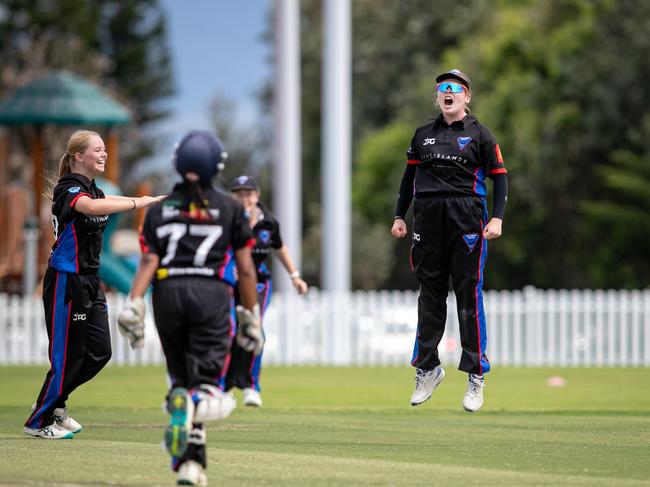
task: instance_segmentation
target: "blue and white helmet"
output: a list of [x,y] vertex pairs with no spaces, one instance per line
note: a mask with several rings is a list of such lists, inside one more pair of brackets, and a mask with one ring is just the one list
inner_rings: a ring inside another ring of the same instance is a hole
[[227,158],[227,154],[218,138],[213,134],[204,130],[193,130],[184,136],[177,146],[175,150],[173,158],[175,167],[178,173],[185,179],[185,175],[190,172],[194,172],[198,175],[201,182],[209,182],[223,167],[223,161]]

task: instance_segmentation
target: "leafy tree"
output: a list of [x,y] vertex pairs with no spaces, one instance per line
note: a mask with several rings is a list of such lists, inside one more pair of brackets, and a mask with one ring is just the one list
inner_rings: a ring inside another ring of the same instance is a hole
[[650,8],[645,2],[630,0],[618,2],[601,1],[565,0],[524,5],[505,1],[495,22],[457,51],[448,53],[450,60],[465,59],[477,83],[476,110],[482,120],[495,131],[502,144],[510,174],[511,194],[504,239],[494,246],[488,283],[496,287],[518,287],[529,284],[545,287],[639,286],[648,278],[634,280],[606,271],[607,260],[594,260],[600,255],[628,255],[634,252],[627,237],[620,235],[614,239],[602,239],[589,215],[584,212],[580,202],[611,195],[608,179],[603,180],[601,169],[618,163],[620,150],[639,155],[638,143],[633,141],[646,114],[649,91],[647,81],[650,44],[645,32]]
[[597,174],[602,181],[605,189],[600,198],[586,201],[581,205],[593,226],[591,233],[599,244],[592,247],[591,257],[588,269],[596,286],[602,287],[613,285],[610,283],[623,283],[631,287],[648,287],[650,268],[650,263],[646,251],[650,234],[650,154],[647,143],[650,138],[650,116],[646,114],[637,135],[638,151],[628,149],[615,151],[610,154],[612,164],[598,168]]
[[[358,154],[360,144],[365,137],[395,120],[406,106],[422,107],[421,98],[415,102],[414,87],[422,91],[431,90],[435,62],[449,45],[454,45],[470,31],[478,26],[490,8],[490,2],[479,0],[460,2],[449,0],[438,1],[434,10],[429,0],[404,0],[399,2],[362,0],[352,2],[353,67],[353,153]],[[315,236],[320,234],[320,214],[321,152],[320,127],[322,110],[321,97],[322,4],[319,0],[306,0],[301,3],[302,124],[303,130],[303,200],[305,204],[305,269],[314,269],[315,274],[307,276],[313,282],[319,282],[320,243]],[[379,274],[369,279],[367,269],[384,270],[384,262],[391,262],[390,252],[384,254],[379,252],[363,253],[361,249],[368,248],[371,240],[385,245],[384,237],[389,239],[390,215],[379,221],[367,217],[377,218],[377,212],[367,210],[369,199],[378,202],[386,192],[375,193],[376,197],[365,198],[355,187],[353,256],[363,254],[363,259],[353,258],[353,281],[355,286],[370,287],[380,282],[386,283],[388,277],[380,278]],[[382,208],[394,205],[396,189],[390,181],[384,181],[385,188],[391,188],[388,196],[381,204]],[[391,168],[403,169],[405,145],[395,152],[397,159],[391,162]],[[378,180],[373,180],[368,167],[362,179],[372,187],[377,188]],[[419,110],[416,116],[410,116],[414,123],[418,123],[423,111]],[[405,286],[403,279],[397,282],[393,279],[390,286]],[[354,172],[360,163],[355,156]]]
[[266,141],[264,131],[239,121],[236,115],[236,106],[233,101],[221,95],[215,95],[210,104],[209,111],[210,125],[221,141],[228,155],[219,178],[225,189],[234,177],[245,174],[255,177],[261,187],[264,202],[271,202],[270,188],[269,162],[270,154],[265,151],[260,151],[258,147],[270,147],[272,142]]
[[[647,34],[650,4],[642,0],[544,0],[452,1],[405,0],[401,2],[353,1],[354,225],[355,255],[364,256],[354,269],[356,287],[370,282],[392,287],[414,286],[406,262],[408,242],[392,242],[388,233],[408,143],[414,128],[437,114],[432,101],[433,76],[442,70],[457,66],[473,77],[472,112],[497,135],[509,171],[510,193],[503,238],[491,245],[487,285],[494,288],[518,288],[528,284],[544,287],[643,287],[648,285],[647,224],[648,205],[643,188],[647,186],[647,116],[650,93],[650,38]],[[314,0],[302,1],[303,142],[306,257],[316,273],[319,265],[320,165],[321,2]],[[369,242],[381,240],[381,227],[393,252],[363,252]],[[379,265],[390,258],[394,266],[388,273]],[[369,274],[361,266],[377,271]]]
[[[167,44],[167,32],[165,16],[158,0],[133,0],[126,2],[115,0],[100,0],[93,2],[82,0],[4,0],[0,6],[0,55],[4,61],[0,72],[0,95],[5,96],[17,86],[52,69],[68,69],[97,83],[130,108],[134,119],[133,126],[123,129],[121,159],[127,167],[140,158],[152,154],[156,139],[149,131],[150,126],[169,115],[163,101],[174,93],[170,56]],[[56,137],[52,144],[57,155],[61,152],[62,137]]]

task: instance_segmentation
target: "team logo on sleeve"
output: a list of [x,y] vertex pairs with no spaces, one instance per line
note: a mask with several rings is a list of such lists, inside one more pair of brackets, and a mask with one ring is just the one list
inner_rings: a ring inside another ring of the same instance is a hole
[[268,230],[261,230],[258,235],[262,243],[266,245],[270,242],[271,236],[271,232]]
[[462,150],[471,142],[472,138],[470,137],[458,137],[457,139],[460,150]]
[[80,193],[81,187],[77,186],[78,187],[72,187],[68,189],[68,192],[72,194]]
[[477,233],[470,233],[463,235],[463,239],[467,246],[470,254],[472,252],[476,244],[479,240],[479,234]]

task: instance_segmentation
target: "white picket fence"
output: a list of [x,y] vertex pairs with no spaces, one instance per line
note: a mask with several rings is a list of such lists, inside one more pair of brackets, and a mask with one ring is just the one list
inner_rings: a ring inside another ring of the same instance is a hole
[[[650,366],[650,291],[586,290],[540,290],[530,287],[520,291],[487,291],[484,298],[488,325],[488,355],[493,365],[516,366]],[[274,295],[264,321],[266,333],[265,364],[294,365],[409,365],[417,323],[417,291],[375,291],[332,294],[312,290],[304,298],[291,293]],[[46,364],[48,355],[48,343],[41,300],[0,294],[0,364]],[[123,302],[124,296],[110,295],[109,314],[113,346],[112,363],[122,365],[159,364],[164,362],[150,312],[147,317],[146,342],[144,350],[131,351],[126,340],[117,332],[115,317]],[[448,299],[448,317],[445,335],[439,349],[442,362],[456,365],[461,355],[455,299],[452,293]]]

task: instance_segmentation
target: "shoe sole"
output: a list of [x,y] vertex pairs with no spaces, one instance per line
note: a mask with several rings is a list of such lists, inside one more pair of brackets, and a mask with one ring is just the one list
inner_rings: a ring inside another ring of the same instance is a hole
[[34,438],[48,440],[71,440],[74,438],[74,434],[71,432],[61,437],[55,438],[56,437],[46,436],[48,437],[43,436],[23,430],[23,433],[28,436]]
[[178,480],[177,483],[177,485],[197,485],[195,486],[208,485],[206,484],[196,483],[189,480]]
[[475,409],[476,410],[469,409],[463,406],[463,410],[470,413],[474,413],[478,412],[481,408]]
[[200,481],[197,483],[193,482],[190,480],[177,480],[177,485],[194,485],[196,486],[207,485],[207,483],[201,483]]
[[481,405],[476,409],[469,409],[463,404],[462,403],[463,410],[471,413],[478,412],[482,407],[483,403],[481,403]]
[[411,406],[416,407],[423,404],[429,400],[432,396],[432,394],[429,395],[429,396],[420,402],[410,402]]
[[415,407],[425,403],[426,402],[431,398],[433,393],[439,384],[441,383],[445,376],[445,372],[444,369],[441,369],[441,373],[436,381],[434,382],[432,390],[428,397],[421,401],[416,403],[412,402],[410,404]]
[[189,406],[188,401],[192,400],[187,390],[183,388],[176,388],[172,390],[169,398],[168,411],[170,415],[170,421],[164,435],[164,440],[165,446],[170,455],[178,458],[183,456],[187,450],[190,431],[187,424],[191,425],[191,420],[188,419],[188,414]]

